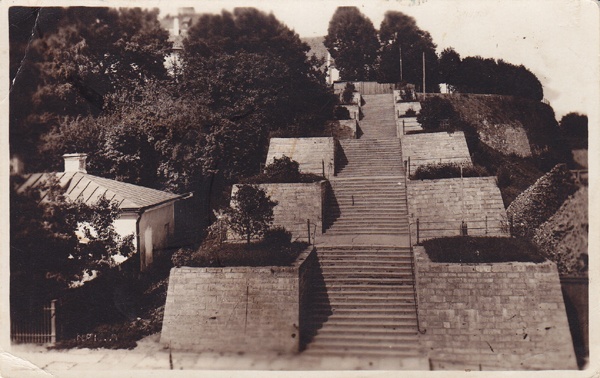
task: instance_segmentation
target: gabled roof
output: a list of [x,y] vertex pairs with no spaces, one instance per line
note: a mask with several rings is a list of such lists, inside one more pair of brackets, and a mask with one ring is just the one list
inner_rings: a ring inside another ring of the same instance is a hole
[[[80,200],[87,204],[91,205],[95,204],[98,199],[103,196],[110,200],[119,203],[120,210],[137,210],[176,200],[186,195],[178,195],[162,191],[109,179],[103,178],[80,172],[58,172],[56,173],[35,173],[26,176],[26,180],[17,188],[17,192],[21,192],[29,188],[38,187],[48,181],[50,175],[56,175],[59,181],[61,187],[65,189],[65,195],[72,200]],[[46,196],[43,192],[42,199]]]

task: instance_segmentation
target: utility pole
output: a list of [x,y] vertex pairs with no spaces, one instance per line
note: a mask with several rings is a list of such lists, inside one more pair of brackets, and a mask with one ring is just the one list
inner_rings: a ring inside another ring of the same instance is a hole
[[424,50],[422,55],[423,65],[423,92],[424,96],[426,92],[426,86],[425,65],[425,55]]
[[403,75],[402,58],[402,54],[401,45],[399,41],[399,54],[400,74],[400,80],[402,83],[403,79]]

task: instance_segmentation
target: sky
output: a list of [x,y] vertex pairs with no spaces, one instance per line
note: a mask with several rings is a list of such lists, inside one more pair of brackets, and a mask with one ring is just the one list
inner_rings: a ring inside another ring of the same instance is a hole
[[[415,18],[419,27],[430,33],[440,52],[447,47],[453,47],[462,57],[477,55],[499,59],[518,65],[523,64],[535,74],[543,84],[545,97],[554,108],[557,118],[572,111],[591,115],[599,109],[598,86],[600,82],[598,68],[600,45],[597,3],[592,0],[411,0],[394,1],[386,0],[354,1],[309,0],[301,1],[291,0],[278,2],[262,0],[247,1],[225,0],[188,3],[181,4],[195,7],[196,11],[202,13],[218,13],[224,8],[230,10],[237,6],[252,6],[274,14],[281,21],[294,30],[302,37],[323,36],[327,34],[328,23],[338,5],[353,5],[358,7],[373,23],[378,30],[386,10],[400,11]],[[161,15],[177,13],[177,6],[160,2]]]

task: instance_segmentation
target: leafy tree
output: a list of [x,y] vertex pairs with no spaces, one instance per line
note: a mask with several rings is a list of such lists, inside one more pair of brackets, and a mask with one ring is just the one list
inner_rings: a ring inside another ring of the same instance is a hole
[[423,129],[428,130],[435,130],[439,129],[442,121],[446,120],[451,121],[455,120],[456,116],[457,116],[451,103],[446,99],[437,96],[435,97],[429,97],[421,102],[421,110],[417,117],[417,121],[422,125]]
[[228,209],[230,228],[239,235],[244,236],[249,245],[252,237],[261,237],[269,228],[273,221],[273,209],[278,203],[270,199],[264,190],[255,185],[240,185],[238,190],[232,197],[232,201],[233,205]]
[[378,81],[383,82],[400,82],[400,49],[402,61],[402,75],[403,81],[414,84],[418,87],[422,87],[423,77],[423,53],[425,54],[426,68],[426,87],[429,92],[439,92],[438,65],[438,59],[435,51],[436,47],[429,33],[419,28],[413,18],[400,12],[387,11],[380,27],[379,37],[382,47],[378,71]]
[[459,54],[452,48],[446,48],[441,52],[439,60],[439,73],[440,81],[449,84],[447,85],[455,86],[457,83],[459,78],[460,68],[461,59]]
[[[11,23],[18,24],[19,17],[36,14],[36,25],[27,31],[22,28],[13,28],[10,35],[11,51],[13,47],[24,55],[13,54],[11,67],[19,66],[19,70],[13,72],[14,77],[10,99],[11,152],[23,154],[36,169],[45,169],[44,159],[37,159],[36,147],[39,137],[58,124],[65,117],[74,117],[100,114],[104,108],[104,96],[128,85],[138,85],[149,79],[165,77],[166,73],[163,62],[171,47],[167,31],[162,29],[157,18],[158,10],[149,11],[138,8],[122,9],[72,7],[68,8],[39,8],[31,14],[21,8],[10,9]],[[24,48],[23,44],[25,31],[30,39]],[[35,167],[35,161],[40,161],[39,167]]]
[[101,274],[114,266],[113,256],[130,256],[134,251],[133,236],[120,237],[114,229],[113,222],[119,215],[118,204],[101,197],[95,205],[88,205],[80,201],[73,202],[65,198],[56,177],[49,177],[45,185],[22,192],[16,192],[16,184],[24,180],[18,177],[12,177],[10,198],[11,212],[10,242],[11,254],[11,302],[18,308],[40,301],[46,301],[59,295],[61,291],[67,289],[72,282],[81,280],[85,275],[95,271]]
[[341,78],[345,80],[373,80],[375,77],[375,64],[378,56],[379,42],[377,37],[377,33],[371,21],[355,7],[344,6],[337,8],[330,21],[328,29],[328,33],[324,40],[324,44],[336,62],[336,66],[340,71]]
[[563,116],[560,121],[559,125],[564,136],[569,142],[572,148],[588,148],[588,117],[579,113],[572,112]]
[[[517,96],[534,100],[539,101],[543,99],[543,89],[541,84],[535,75],[522,65],[516,66],[501,60],[496,61],[490,58],[483,58],[479,56],[467,57],[462,60],[458,66],[458,75],[454,76],[454,81],[453,85],[457,91],[465,93],[474,93],[508,95]],[[452,64],[448,62],[452,55],[446,55],[444,62],[444,69],[447,71]]]

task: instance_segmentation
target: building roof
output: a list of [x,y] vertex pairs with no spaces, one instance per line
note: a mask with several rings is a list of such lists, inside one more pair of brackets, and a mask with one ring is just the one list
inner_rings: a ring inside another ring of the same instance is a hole
[[[167,202],[176,200],[186,195],[178,195],[154,189],[95,176],[86,173],[76,172],[58,172],[56,173],[37,173],[26,175],[24,183],[17,188],[18,193],[30,188],[39,187],[48,181],[51,175],[56,175],[59,181],[61,187],[65,189],[65,195],[72,200],[81,200],[85,203],[91,205],[95,204],[97,200],[103,196],[109,200],[118,202],[120,210],[137,210],[158,205]],[[46,194],[42,193],[42,201]]]

